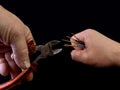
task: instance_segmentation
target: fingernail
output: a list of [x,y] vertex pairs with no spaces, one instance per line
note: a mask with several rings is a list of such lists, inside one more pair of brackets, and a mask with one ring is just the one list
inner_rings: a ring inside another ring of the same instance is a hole
[[24,64],[26,68],[29,68],[30,67],[30,63],[28,61],[24,61]]

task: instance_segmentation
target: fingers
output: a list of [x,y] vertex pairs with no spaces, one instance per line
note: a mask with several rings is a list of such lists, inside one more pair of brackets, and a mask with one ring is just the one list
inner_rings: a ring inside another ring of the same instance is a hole
[[74,59],[74,61],[86,64],[90,64],[88,65],[92,64],[91,60],[89,58],[87,53],[84,52],[86,51],[77,50],[73,50],[71,53],[71,57],[73,61]]
[[11,75],[11,78],[13,78],[17,76],[20,72],[20,71],[19,67],[18,67],[13,59],[12,57],[11,59],[11,53],[7,52],[9,53],[5,53],[5,57],[7,62],[8,62],[9,67],[9,71]]
[[[19,18],[10,12],[4,9],[1,9],[2,14],[0,16],[2,17],[0,17],[2,21],[0,23],[2,27],[1,28],[0,35],[4,43],[5,44],[10,45],[12,49],[14,57],[15,62],[20,68],[25,69],[29,67],[30,67],[30,63],[28,53],[27,41],[29,42],[30,39],[34,39],[33,38],[30,32],[30,31]],[[26,39],[30,38],[29,39],[29,40]]]
[[[14,40],[17,42],[12,43],[13,56],[15,60],[15,61],[19,67],[23,70],[31,66],[30,65],[29,55],[27,43],[28,43],[32,40],[34,40],[31,32],[30,31],[30,30],[26,25],[24,29],[24,34],[20,36],[23,36],[19,38],[21,38],[21,40]],[[33,75],[32,71],[29,75],[28,74],[26,78],[25,76],[25,80],[27,81],[31,81],[33,79]]]
[[[1,75],[6,76],[10,73],[12,79],[16,77],[21,71],[21,69],[17,66],[15,62],[11,56],[12,56],[10,52],[6,53],[5,54],[5,58],[1,58],[0,61],[0,71]],[[28,76],[27,74],[27,77],[25,77],[26,82],[27,81],[31,81],[33,78],[33,74],[31,71]]]
[[13,56],[16,63],[19,67],[25,69],[30,67],[30,63],[29,59],[28,54],[27,44],[24,37],[23,36],[19,36],[18,39],[16,36],[16,40],[11,43],[12,50],[13,52]]
[[[82,41],[82,42],[86,42],[87,39],[88,39],[88,37],[90,38],[91,32],[96,31],[92,29],[87,29],[81,32],[77,33],[71,37],[70,41],[71,40],[72,43],[74,40],[73,39],[76,39],[76,38],[79,39],[80,41]],[[74,38],[72,39],[72,38]]]
[[0,54],[0,74],[4,76],[6,76],[10,73],[11,74],[11,78],[13,78],[19,73],[19,69],[17,65],[16,65],[14,61],[11,57],[11,53],[9,52],[8,52],[4,54]]
[[77,33],[71,37],[71,40],[70,38],[71,43],[74,43],[74,40],[78,40],[84,42],[85,38],[85,35],[84,37],[83,32],[78,32],[80,33]]
[[0,58],[0,74],[4,76],[7,76],[9,74],[9,70],[8,65],[5,59],[6,58]]
[[[0,72],[2,75],[6,75],[10,72],[13,79],[19,72],[19,69],[22,69],[23,70],[30,67],[30,64],[29,55],[27,43],[32,40],[34,40],[32,35],[28,27],[24,25],[24,24],[20,19],[10,12],[0,6],[0,12],[1,10],[0,19],[1,19],[0,24],[1,27],[0,32],[1,39],[4,44],[9,45],[11,46],[13,55],[13,58],[11,58],[11,53],[6,53],[5,52],[4,57],[0,56]],[[29,77],[29,81],[31,77],[32,80],[32,74],[31,74],[27,77]]]
[[28,26],[25,26],[24,32],[25,36],[25,38],[27,41],[27,43],[31,41],[32,39],[34,41],[35,45],[36,45],[35,41],[30,30]]
[[79,50],[80,48],[81,50],[85,48],[85,35],[84,37],[82,33],[84,32],[81,32],[74,35],[73,33],[73,35],[70,39],[71,44],[74,48],[74,49],[78,50],[77,49]]
[[71,53],[71,58],[76,61],[79,62],[81,62],[87,64],[89,60],[88,61],[88,56],[85,50],[73,50]]
[[3,55],[1,52],[0,57],[0,74],[4,76],[7,76],[9,72],[9,70],[7,62],[5,59],[4,53]]

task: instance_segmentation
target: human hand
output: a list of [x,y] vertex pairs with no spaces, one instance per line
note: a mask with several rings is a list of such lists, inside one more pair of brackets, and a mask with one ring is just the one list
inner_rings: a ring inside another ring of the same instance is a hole
[[[81,50],[77,48],[76,48],[71,52],[71,56],[73,60],[84,63],[85,64],[91,65],[99,67],[102,67],[114,65],[119,65],[120,67],[120,44],[117,42],[111,39],[100,33],[96,31],[91,29],[86,29],[88,30],[85,30],[74,35],[80,40],[85,43],[85,48]],[[74,43],[73,44],[73,40],[72,38],[76,38],[73,36],[71,38],[71,44],[73,45]]]
[[[33,40],[33,37],[28,27],[16,16],[1,6],[0,7],[0,42],[1,42],[6,45],[9,45],[11,47],[12,51],[13,52],[0,53],[0,74],[4,76],[6,76],[10,73],[11,74],[11,78],[13,78],[19,74],[21,70],[22,70],[26,69],[30,67],[30,62],[28,54],[28,50],[27,43],[32,40]],[[32,71],[29,76],[26,78],[28,81],[32,80],[33,76]]]

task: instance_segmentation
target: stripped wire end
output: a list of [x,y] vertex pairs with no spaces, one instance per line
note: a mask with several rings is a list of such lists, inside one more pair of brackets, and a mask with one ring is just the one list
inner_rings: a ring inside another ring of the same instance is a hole
[[[72,34],[74,38],[69,37],[71,36],[66,36],[69,40],[63,39],[61,40],[65,42],[66,42],[64,45],[66,47],[72,47],[78,49],[84,49],[85,47],[85,46],[84,42],[80,41],[79,38],[72,33],[70,34]],[[72,40],[71,42],[70,40],[71,38]],[[66,44],[67,42],[68,44]]]

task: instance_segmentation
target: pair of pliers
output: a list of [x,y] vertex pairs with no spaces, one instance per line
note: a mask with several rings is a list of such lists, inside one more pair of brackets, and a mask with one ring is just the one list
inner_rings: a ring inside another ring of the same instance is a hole
[[[43,45],[36,45],[32,42],[34,41],[30,41],[28,44],[29,55],[33,55],[37,53],[35,52],[39,52],[39,54],[31,63],[31,67],[23,71],[18,75],[14,78],[4,83],[0,84],[0,90],[8,90],[12,88],[17,85],[18,85],[18,83],[22,81],[29,73],[37,69],[36,68],[36,67],[39,60],[47,58],[49,56],[53,56],[61,52],[62,50],[61,46],[60,48],[59,45],[61,41],[57,40],[52,40]],[[7,46],[1,43],[0,44],[0,48],[4,48],[4,50],[2,51],[6,52],[11,50],[10,46]]]

